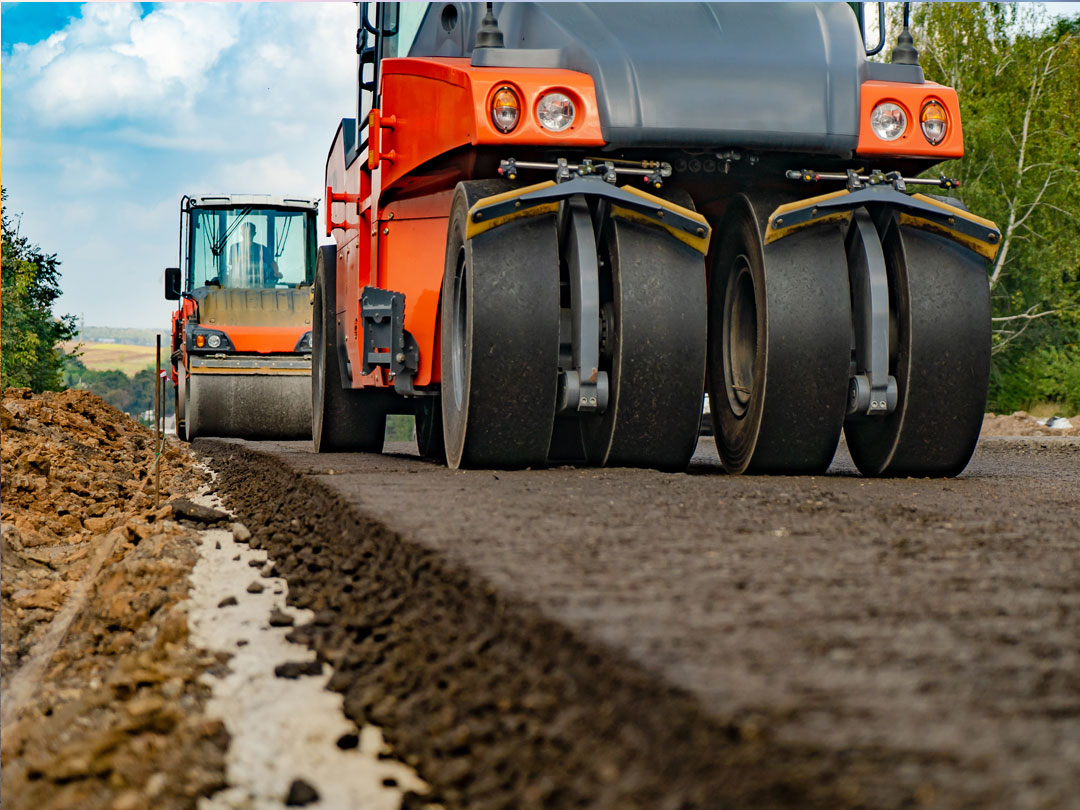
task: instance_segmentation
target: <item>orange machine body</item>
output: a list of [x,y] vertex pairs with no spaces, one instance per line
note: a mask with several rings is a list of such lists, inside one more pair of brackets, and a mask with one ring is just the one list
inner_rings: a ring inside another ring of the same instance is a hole
[[[346,154],[351,135],[339,127],[326,161],[324,231],[336,241],[337,329],[353,372],[345,384],[354,388],[393,386],[393,379],[384,367],[361,374],[363,333],[359,292],[368,285],[405,294],[404,328],[414,337],[419,350],[419,366],[412,383],[419,388],[440,382],[439,308],[448,221],[453,190],[458,181],[493,176],[497,161],[490,160],[477,172],[486,150],[513,148],[518,156],[543,151],[553,155],[559,148],[600,150],[605,146],[592,76],[564,69],[476,67],[466,58],[406,57],[382,59],[380,71],[381,107],[369,113],[367,153]],[[868,80],[861,86],[858,155],[879,159],[890,156],[940,160],[962,156],[962,135],[956,91],[936,84],[912,85]],[[578,109],[576,123],[565,132],[552,133],[539,126],[535,110],[541,95],[554,90],[568,94]],[[881,100],[897,100],[908,113],[909,129],[898,142],[881,142],[869,129],[869,114]],[[942,102],[949,114],[948,135],[942,144],[930,146],[919,129],[918,116],[925,96]],[[521,101],[520,121],[510,133],[500,132],[491,121],[491,97],[503,87],[511,87]]]
[[[592,78],[569,70],[473,67],[462,58],[390,58],[382,60],[383,109],[371,111],[367,161],[360,156],[346,166],[344,132],[338,130],[327,162],[326,233],[337,241],[338,335],[342,335],[352,369],[360,369],[362,332],[358,291],[367,285],[404,292],[406,298],[405,327],[419,346],[419,367],[413,383],[420,387],[440,382],[437,326],[448,217],[455,184],[472,176],[474,156],[464,154],[456,161],[453,154],[462,147],[500,146],[597,147],[604,146]],[[541,128],[534,114],[540,96],[553,90],[566,93],[579,109],[575,125],[556,134]],[[491,95],[504,86],[512,86],[522,104],[519,122],[509,134],[497,131],[489,116]],[[352,387],[383,386],[392,382],[381,368],[369,375],[353,374]]]

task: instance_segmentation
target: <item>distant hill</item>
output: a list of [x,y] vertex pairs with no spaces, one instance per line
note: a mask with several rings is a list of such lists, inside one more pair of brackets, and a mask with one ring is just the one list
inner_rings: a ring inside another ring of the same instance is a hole
[[170,332],[163,330],[143,329],[119,327],[82,326],[76,340],[85,344],[98,343],[106,343],[139,346],[155,346],[155,334],[162,334],[162,345],[168,345]]

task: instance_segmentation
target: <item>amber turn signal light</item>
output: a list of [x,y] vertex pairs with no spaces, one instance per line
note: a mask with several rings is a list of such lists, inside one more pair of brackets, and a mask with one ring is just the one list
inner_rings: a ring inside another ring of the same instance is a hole
[[206,339],[204,335],[200,334],[195,336],[195,344],[197,348],[204,348],[206,343]]
[[491,119],[495,127],[502,133],[510,133],[516,126],[520,117],[520,102],[514,90],[508,86],[503,86],[498,89],[492,98],[491,111]]
[[921,127],[924,136],[929,143],[936,146],[944,140],[948,127],[946,112],[944,106],[936,100],[930,100],[924,104],[920,115]]

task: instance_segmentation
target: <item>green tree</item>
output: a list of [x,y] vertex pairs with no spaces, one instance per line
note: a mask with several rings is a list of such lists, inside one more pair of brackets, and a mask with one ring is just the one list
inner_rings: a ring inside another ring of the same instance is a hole
[[1080,408],[1080,392],[1074,385],[1080,374],[1080,85],[1080,18],[1053,22],[1041,4],[967,3],[923,3],[916,7],[913,32],[927,78],[955,88],[959,96],[966,153],[964,159],[940,168],[961,181],[961,196],[972,211],[996,221],[1002,232],[1002,246],[988,273],[994,309],[992,405],[1005,410],[1048,398]]
[[0,264],[0,386],[28,387],[37,392],[61,389],[63,359],[56,346],[60,342],[71,338],[76,334],[75,316],[54,317],[51,306],[61,293],[59,285],[59,262],[55,254],[46,254],[18,233],[18,226],[8,214],[6,190],[0,189],[0,223],[2,227],[2,254]]

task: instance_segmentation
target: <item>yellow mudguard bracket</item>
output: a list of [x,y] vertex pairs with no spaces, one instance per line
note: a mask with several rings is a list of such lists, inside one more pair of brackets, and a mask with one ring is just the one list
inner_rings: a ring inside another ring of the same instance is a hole
[[557,186],[553,180],[541,183],[512,190],[480,199],[469,209],[465,236],[470,239],[489,230],[519,219],[556,212],[559,202],[526,204],[530,195]]
[[885,206],[897,212],[901,224],[936,233],[952,240],[992,262],[1000,248],[1001,234],[995,223],[947,203],[919,194],[909,195],[886,186],[874,186],[853,191],[843,190],[779,206],[770,216],[764,239],[766,245],[808,227],[814,227],[824,223],[849,220],[854,210],[861,207]]
[[[707,253],[711,237],[711,228],[705,218],[699,213],[675,204],[626,184],[619,189],[638,198],[650,207],[643,211],[639,207],[633,208],[616,204],[612,205],[612,217],[658,225],[666,230],[675,238],[704,255]],[[679,226],[673,224],[672,213],[679,218]]]
[[469,209],[465,238],[472,238],[489,230],[525,217],[555,213],[562,202],[578,195],[604,198],[611,204],[611,216],[661,227],[678,240],[705,255],[711,236],[711,228],[703,216],[691,210],[629,186],[618,188],[598,178],[578,178],[561,183],[547,182],[490,196],[479,200]]

